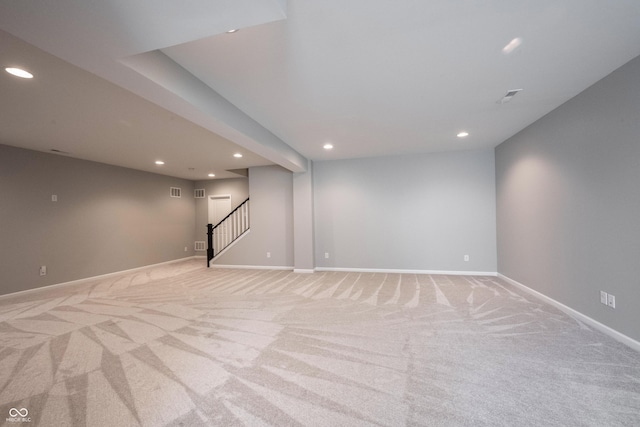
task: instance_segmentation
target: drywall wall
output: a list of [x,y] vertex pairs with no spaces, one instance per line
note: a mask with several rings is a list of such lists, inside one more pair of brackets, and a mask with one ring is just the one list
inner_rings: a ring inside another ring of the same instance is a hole
[[[193,182],[179,179],[55,155],[0,145],[0,293],[5,294],[192,256],[195,224],[195,212],[193,198]],[[170,198],[170,187],[180,187],[183,193],[183,198]],[[47,265],[47,276],[40,276],[38,268]],[[57,202],[52,202],[52,195],[57,195]]]
[[[249,187],[248,178],[239,178],[201,181],[195,182],[194,189],[205,189],[205,199],[195,199],[195,212],[196,216],[195,221],[196,226],[195,231],[195,239],[206,242],[207,238],[208,208],[208,197],[219,195],[231,195],[231,208],[232,210],[246,200],[249,195]],[[198,255],[206,255],[206,252],[198,252]]]
[[[496,272],[494,150],[481,150],[392,157],[314,162],[316,268],[349,268]],[[463,255],[469,255],[469,262],[464,262]]]
[[[215,259],[214,264],[223,265],[258,266],[273,267],[293,267],[293,181],[291,172],[279,166],[263,166],[249,169],[250,215],[250,231],[225,252]],[[271,256],[267,258],[267,251]]]
[[[636,340],[640,340],[640,203],[640,58],[636,58],[496,148],[498,267],[500,273],[590,317]],[[615,294],[617,305],[615,310],[600,304],[600,290]]]

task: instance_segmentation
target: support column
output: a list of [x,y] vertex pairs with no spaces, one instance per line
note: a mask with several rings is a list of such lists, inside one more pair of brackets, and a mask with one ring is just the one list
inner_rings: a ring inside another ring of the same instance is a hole
[[309,159],[307,162],[307,171],[293,174],[293,211],[294,245],[294,272],[303,273],[313,273],[315,269],[315,245],[314,232],[313,179],[313,164]]

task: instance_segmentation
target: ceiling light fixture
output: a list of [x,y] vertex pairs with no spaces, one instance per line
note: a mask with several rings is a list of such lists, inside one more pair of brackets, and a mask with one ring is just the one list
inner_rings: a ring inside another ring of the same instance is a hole
[[468,132],[464,131],[463,131],[457,134],[458,139],[459,138],[464,138],[468,136],[469,134]]
[[26,79],[30,79],[33,78],[33,74],[25,70],[18,68],[11,67],[7,67],[6,69],[5,67],[5,71],[15,76]]
[[236,158],[242,158],[243,156],[243,155],[239,153],[235,153],[233,156]]
[[507,45],[503,47],[502,52],[505,54],[509,54],[516,50],[522,43],[522,38],[518,37],[517,37],[513,39],[507,44]]
[[156,163],[154,164],[159,165],[164,165],[165,163],[164,161],[158,160],[154,162]]
[[323,146],[323,148],[326,150],[330,150],[334,148],[332,144],[328,143]]
[[215,174],[211,173],[210,174],[209,172],[208,177],[215,177]]
[[240,29],[230,29],[232,30],[228,30],[227,33],[231,34],[236,32]]

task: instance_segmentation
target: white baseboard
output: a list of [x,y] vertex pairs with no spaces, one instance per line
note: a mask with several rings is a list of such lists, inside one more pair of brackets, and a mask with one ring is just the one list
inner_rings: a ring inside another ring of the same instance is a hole
[[434,270],[421,270],[399,269],[381,269],[359,268],[344,268],[322,267],[316,267],[314,271],[324,271],[347,272],[372,273],[386,273],[409,274],[420,274],[443,275],[479,276],[491,276],[495,277],[497,274],[496,272],[476,271],[456,271]]
[[508,277],[501,274],[497,274],[497,277],[514,286],[545,302],[550,304],[572,317],[586,324],[618,341],[639,352],[640,352],[640,343],[632,338],[625,335],[599,322],[582,313],[575,310],[555,300],[516,281]]
[[192,259],[199,259],[199,256],[192,256],[188,257],[177,259],[155,264],[148,265],[120,271],[89,277],[61,283],[44,286],[6,294],[0,295],[0,300],[19,295],[23,295],[50,289],[74,285],[79,285],[93,281],[130,273],[139,271],[155,267],[186,261]]
[[209,268],[228,269],[247,269],[270,270],[294,270],[294,266],[273,266],[251,265],[229,265],[211,264]]
[[315,272],[315,269],[298,269],[294,268],[293,272],[296,273],[307,274],[311,274]]

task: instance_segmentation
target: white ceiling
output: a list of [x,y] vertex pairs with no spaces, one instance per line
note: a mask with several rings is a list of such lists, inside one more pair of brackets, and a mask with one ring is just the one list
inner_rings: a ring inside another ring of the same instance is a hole
[[[0,76],[3,104],[0,108],[0,143],[46,151],[55,148],[70,152],[72,156],[193,179],[216,167],[217,177],[224,177],[223,170],[275,163],[297,172],[305,169],[307,160],[336,159],[494,147],[639,54],[640,56],[640,3],[636,0],[496,0],[481,2],[469,0],[348,0],[193,0],[187,3],[170,0],[109,1],[59,0],[54,2],[26,0],[0,1],[0,59],[2,67],[21,64],[37,74],[32,82],[19,82],[7,75]],[[517,36],[523,43],[508,55],[502,48]],[[509,89],[524,89],[504,105],[498,102]],[[161,171],[150,163],[159,156],[168,162]],[[246,154],[240,161],[229,156],[236,150]],[[336,146],[330,153],[321,148],[327,141]],[[463,140],[455,137],[462,129],[471,134]],[[226,30],[239,27],[239,32],[227,35]]]
[[[213,172],[217,178],[231,178],[239,175],[228,171],[273,163],[205,129],[118,86],[46,53],[6,33],[0,32],[0,61],[3,69],[8,65],[23,65],[35,74],[34,80],[22,80],[0,71],[0,143],[46,152],[56,149],[67,153],[68,156],[194,180],[209,179],[208,174]],[[166,165],[156,166],[155,160],[164,160]],[[244,155],[241,159],[232,157],[237,151]]]

